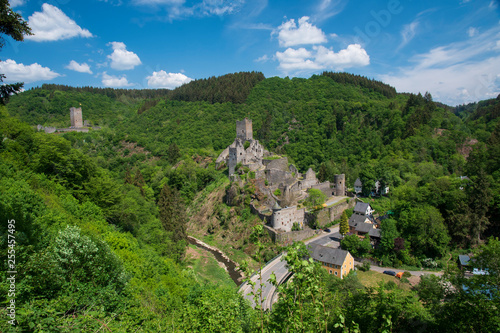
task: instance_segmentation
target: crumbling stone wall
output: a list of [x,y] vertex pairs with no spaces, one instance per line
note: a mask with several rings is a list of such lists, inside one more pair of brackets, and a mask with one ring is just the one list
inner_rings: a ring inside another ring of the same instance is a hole
[[332,189],[329,181],[328,181],[314,185],[311,186],[311,188],[320,190],[321,191],[328,197],[331,197],[332,195]]
[[297,178],[298,176],[299,178],[300,174],[298,170],[295,166],[296,165],[290,164],[289,167],[289,171],[296,175]]
[[309,168],[305,175],[304,179],[300,181],[300,188],[303,190],[305,190],[309,188],[314,185],[318,184],[318,181],[314,172],[311,168]]
[[330,221],[332,221],[340,219],[342,214],[346,209],[353,208],[357,201],[352,199],[348,201],[350,202],[344,202],[334,206],[328,208]]
[[311,212],[306,212],[305,217],[306,224],[310,224],[316,220],[318,228],[323,228],[329,223],[340,218],[342,214],[346,209],[353,208],[355,205],[355,200],[351,200],[348,202],[344,202],[331,207],[324,208],[315,214]]
[[321,230],[315,230],[308,228],[299,231],[279,232],[270,227],[264,226],[273,241],[276,243],[283,245],[287,245],[295,241],[301,241],[311,237],[322,232]]
[[287,157],[283,157],[283,158],[271,160],[263,160],[262,162],[266,169],[273,169],[285,171],[289,171],[288,166],[288,159]]
[[288,171],[284,171],[275,169],[267,170],[266,168],[265,172],[265,176],[270,186],[273,186],[281,184],[288,185],[294,184],[295,180],[292,176],[292,173]]
[[236,165],[241,162],[244,158],[243,153],[244,153],[244,149],[243,144],[240,140],[236,139],[234,143],[234,146],[230,146],[229,149],[228,162],[229,174],[230,176],[234,174]]

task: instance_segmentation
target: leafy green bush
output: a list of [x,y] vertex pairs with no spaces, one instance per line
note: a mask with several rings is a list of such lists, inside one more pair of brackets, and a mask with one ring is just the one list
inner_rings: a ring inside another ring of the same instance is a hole
[[279,197],[280,195],[281,197],[282,193],[280,189],[276,189],[273,193],[274,195]]
[[370,262],[368,261],[364,261],[360,267],[359,265],[359,270],[364,271],[362,272],[366,272],[370,270],[371,266]]
[[387,281],[389,282],[385,283],[385,289],[388,290],[393,290],[397,288],[397,284],[393,281]]
[[308,192],[308,196],[305,200],[304,203],[307,207],[314,208],[318,207],[323,204],[326,200],[327,198],[325,194],[320,190],[311,188]]
[[437,262],[431,258],[427,258],[423,260],[422,259],[422,263],[423,267],[430,268],[437,268],[438,266]]

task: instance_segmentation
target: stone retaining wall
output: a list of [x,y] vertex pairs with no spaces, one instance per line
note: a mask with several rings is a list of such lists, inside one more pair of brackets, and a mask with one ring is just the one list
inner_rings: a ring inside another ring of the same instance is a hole
[[266,225],[265,228],[268,232],[273,241],[281,245],[287,245],[295,241],[301,241],[323,232],[320,230],[315,230],[308,228],[298,231],[283,232],[279,232],[270,227]]

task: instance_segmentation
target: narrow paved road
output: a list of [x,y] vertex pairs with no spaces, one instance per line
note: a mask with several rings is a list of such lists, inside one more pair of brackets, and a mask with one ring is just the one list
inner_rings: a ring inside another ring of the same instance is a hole
[[[262,295],[263,299],[261,304],[264,309],[271,309],[272,303],[276,302],[276,288],[268,281],[273,271],[276,276],[277,281],[280,281],[286,278],[289,272],[286,266],[286,262],[281,260],[286,255],[283,253],[282,255],[276,258],[262,269]],[[332,230],[328,233],[324,233],[316,237],[305,242],[306,244],[313,243],[321,244],[321,245],[338,247],[340,241],[339,239],[338,226],[330,229]],[[240,291],[244,296],[247,299],[254,305],[253,295],[249,294],[252,292],[252,287],[247,283],[246,283],[240,287]],[[252,281],[256,283],[255,292],[260,288],[261,284],[258,273],[252,277]]]
[[[252,277],[252,281],[256,282],[255,291],[259,290],[262,280],[262,307],[266,310],[271,308],[273,303],[277,301],[277,297],[276,288],[268,281],[272,273],[275,273],[277,281],[283,281],[289,274],[285,261],[281,261],[287,253],[282,253],[282,254],[266,265],[262,270],[262,278],[261,282],[258,273]],[[329,233],[324,233],[305,242],[307,244],[312,243],[335,248],[340,247],[341,236],[339,232],[339,226],[331,228]],[[255,306],[253,295],[249,294],[252,292],[252,288],[247,282],[240,287],[240,292],[250,301],[253,306]],[[403,272],[406,270],[397,269],[386,267],[381,267],[372,265],[370,270],[382,273],[386,270],[391,270],[396,272]],[[408,271],[414,276],[421,276],[427,274],[442,275],[444,272],[434,271]],[[355,261],[355,265],[362,264]]]
[[[408,270],[397,269],[389,267],[385,267],[375,266],[371,265],[370,270],[382,273],[387,270],[396,272],[396,273],[400,272],[404,272]],[[429,271],[425,270],[427,271],[407,271],[413,276],[420,276],[428,274],[438,275],[439,276],[443,275],[443,271]],[[355,261],[355,265],[361,265],[362,263]]]

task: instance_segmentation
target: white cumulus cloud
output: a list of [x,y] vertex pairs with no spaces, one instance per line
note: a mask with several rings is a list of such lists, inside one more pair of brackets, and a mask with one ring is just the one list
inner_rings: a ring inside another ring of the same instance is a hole
[[309,17],[305,16],[298,20],[298,28],[294,19],[290,19],[289,21],[285,22],[277,28],[277,31],[274,31],[273,34],[278,34],[279,45],[283,47],[296,46],[294,45],[316,44],[320,44],[326,42],[327,40],[325,33],[320,29],[313,25],[309,21]]
[[173,89],[186,83],[188,83],[193,80],[185,75],[181,73],[168,73],[163,70],[158,71],[160,72],[153,72],[151,76],[146,77],[148,82],[148,86],[154,88],[162,88]]
[[133,85],[132,83],[129,83],[125,75],[124,75],[120,77],[112,75],[109,75],[105,72],[103,72],[102,77],[102,84],[107,87],[116,87],[114,88],[127,87]]
[[38,42],[47,41],[54,41],[68,39],[75,37],[84,37],[86,38],[93,37],[89,30],[83,29],[78,25],[58,8],[52,5],[46,3],[42,5],[42,12],[36,12],[28,18],[28,23],[32,30],[33,34],[24,38]]
[[342,70],[346,68],[367,66],[370,62],[370,58],[366,51],[358,44],[352,44],[336,53],[331,49],[321,46],[314,46],[312,50],[308,50],[304,48],[295,49],[289,48],[283,52],[276,52],[275,56],[279,63],[279,69],[286,73],[297,71],[298,72],[304,72],[318,70],[324,70],[329,69]]
[[283,52],[276,52],[276,57],[280,64],[279,64],[278,68],[284,72],[287,73],[291,71],[297,71],[316,70],[321,69],[321,66],[316,63],[312,60],[307,58],[312,58],[312,53],[304,48],[295,49],[289,48]]
[[113,48],[113,53],[107,57],[111,60],[111,68],[118,70],[130,70],[142,63],[138,55],[133,52],[127,50],[125,44],[121,42],[112,42],[108,44]]
[[84,73],[93,74],[93,73],[90,68],[90,66],[86,63],[78,64],[75,60],[71,60],[69,64],[66,67],[66,68],[77,72]]
[[0,72],[5,74],[6,78],[4,80],[7,82],[23,82],[27,83],[44,80],[51,80],[61,75],[53,71],[47,67],[43,67],[37,63],[29,65],[25,65],[21,63],[17,63],[13,60],[9,59],[4,61],[0,62]]
[[319,46],[314,48],[317,52],[315,58],[316,62],[320,64],[325,68],[331,69],[342,70],[346,68],[366,66],[370,64],[370,58],[365,49],[364,49],[358,44],[350,44],[347,48],[340,51],[336,53],[334,51],[323,46]]

